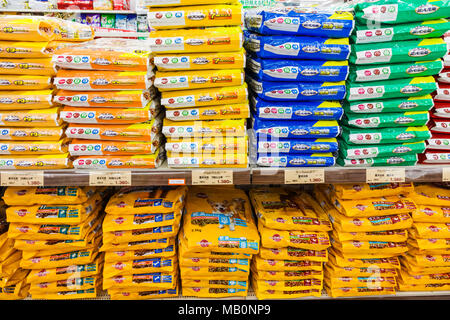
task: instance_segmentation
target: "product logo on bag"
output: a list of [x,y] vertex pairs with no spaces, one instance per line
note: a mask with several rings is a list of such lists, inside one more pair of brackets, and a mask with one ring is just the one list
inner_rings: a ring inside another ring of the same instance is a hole
[[196,21],[204,20],[206,18],[206,14],[203,13],[199,11],[195,12],[191,12],[186,16],[189,20]]
[[317,29],[321,27],[322,25],[322,24],[316,21],[312,21],[308,20],[309,21],[305,21],[302,25],[304,28],[309,29]]
[[189,39],[184,42],[187,44],[193,46],[199,46],[204,44],[205,42],[204,40],[200,39]]
[[435,29],[429,26],[418,26],[412,29],[411,28],[410,34],[418,36],[425,35],[429,34],[435,31]]
[[309,46],[305,46],[301,49],[305,52],[308,53],[316,53],[320,51],[320,48],[316,47],[317,46],[307,45]]
[[422,65],[414,65],[410,67],[406,70],[406,73],[411,74],[415,74],[422,73],[428,70],[428,68],[426,66]]
[[272,236],[272,240],[276,242],[280,242],[282,239],[282,238],[279,234],[275,234]]
[[408,85],[404,87],[400,90],[401,93],[408,94],[414,94],[419,92],[422,91],[422,88],[416,86],[410,85]]
[[423,57],[429,55],[431,52],[431,50],[427,48],[421,47],[419,48],[415,48],[410,50],[408,53],[409,56],[414,58],[415,57]]
[[430,4],[423,4],[425,5],[418,6],[415,10],[416,13],[425,15],[426,14],[432,14],[436,12],[441,8],[436,5]]

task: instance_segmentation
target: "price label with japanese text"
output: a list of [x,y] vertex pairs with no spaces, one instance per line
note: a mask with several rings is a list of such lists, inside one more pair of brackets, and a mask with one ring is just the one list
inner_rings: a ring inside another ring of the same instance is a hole
[[131,186],[131,171],[95,171],[89,173],[89,185],[92,186]]
[[44,186],[44,171],[12,171],[10,172],[1,172],[1,186],[26,186],[30,187],[35,186]]
[[445,182],[449,182],[450,180],[450,167],[444,167],[442,170],[442,181]]
[[192,185],[228,185],[233,184],[233,170],[192,170]]
[[287,169],[284,174],[285,178],[285,184],[304,184],[325,183],[325,173],[324,169],[297,169],[293,170]]
[[366,168],[366,183],[392,183],[405,182],[406,178],[405,169],[403,168]]

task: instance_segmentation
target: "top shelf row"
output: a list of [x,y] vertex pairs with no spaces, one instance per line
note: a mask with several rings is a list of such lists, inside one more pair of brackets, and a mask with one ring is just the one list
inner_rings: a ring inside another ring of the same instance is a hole
[[225,169],[203,169],[173,170],[163,166],[154,170],[139,170],[132,171],[128,170],[106,171],[72,170],[38,171],[31,170],[27,171],[0,171],[0,186],[134,186],[151,186],[204,185],[221,185],[232,184],[236,185],[301,184],[328,183],[360,183],[407,182],[450,182],[450,167],[440,166],[423,166],[399,167],[350,168],[340,167],[292,169],[277,168],[273,169],[267,168]]

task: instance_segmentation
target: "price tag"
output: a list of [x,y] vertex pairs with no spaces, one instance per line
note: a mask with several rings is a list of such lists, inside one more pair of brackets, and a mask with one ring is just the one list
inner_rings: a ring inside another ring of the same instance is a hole
[[44,186],[44,171],[14,171],[8,172],[4,171],[6,172],[1,172],[1,186],[26,186],[30,187],[35,186]]
[[450,180],[450,167],[444,167],[442,171],[442,181],[445,182],[449,182]]
[[89,173],[89,185],[92,186],[130,186],[132,177],[131,176],[131,171],[95,171]]
[[233,170],[192,170],[192,185],[228,185],[233,184]]
[[366,183],[386,183],[405,182],[406,179],[405,170],[404,168],[366,168]]
[[285,184],[303,184],[324,183],[325,181],[325,173],[324,169],[299,169],[291,170],[287,169],[284,174]]
[[168,179],[168,185],[174,186],[181,185],[186,185],[186,183],[185,179]]

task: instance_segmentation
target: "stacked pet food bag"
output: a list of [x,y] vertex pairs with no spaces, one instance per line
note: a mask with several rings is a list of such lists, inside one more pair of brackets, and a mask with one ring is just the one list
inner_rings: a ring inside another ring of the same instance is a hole
[[325,212],[315,200],[309,194],[296,190],[277,188],[264,188],[260,189],[251,189],[250,195],[258,220],[258,227],[261,237],[261,246],[260,253],[252,258],[252,285],[258,299],[277,299],[296,298],[308,296],[321,296],[324,276],[324,262],[328,262],[328,254],[327,250],[330,245],[330,240],[327,232],[331,230],[331,224]]
[[329,260],[325,269],[325,287],[327,294],[333,297],[385,295],[395,294],[400,266],[399,257],[407,251],[408,228],[412,226],[412,219],[410,215],[417,209],[412,196],[415,187],[410,183],[386,184],[361,184],[323,185],[317,186],[314,193],[321,206],[327,213],[333,225],[331,236],[332,247],[329,251]]
[[247,66],[247,82],[252,92],[251,101],[253,116],[253,129],[251,139],[251,159],[259,166],[291,167],[306,166],[331,166],[335,164],[335,154],[338,149],[337,136],[341,133],[337,120],[341,119],[343,111],[340,101],[345,97],[346,92],[345,81],[348,75],[349,69],[347,60],[350,53],[349,38],[354,26],[353,13],[323,9],[280,6],[272,8],[255,9],[247,12],[245,18],[246,26],[244,46],[249,54]]
[[414,200],[418,208],[412,215],[413,223],[412,227],[409,231],[409,238],[408,240],[409,250],[400,260],[402,266],[398,280],[399,291],[437,291],[450,290],[450,220],[449,216],[450,190],[439,186],[430,184],[431,185],[419,185],[415,186]]
[[447,52],[447,46],[441,37],[450,28],[450,23],[445,18],[450,16],[450,1],[439,1],[417,0],[408,1],[398,0],[379,0],[368,3],[360,3],[356,5],[355,10],[357,24],[355,32],[352,36],[351,71],[348,84],[342,137],[340,141],[340,153],[338,164],[351,167],[388,166],[408,166],[417,164],[419,154],[425,150],[425,141],[430,138],[431,134],[427,126],[429,119],[429,111],[434,105],[431,94],[438,88],[433,75],[439,74],[443,67],[441,59]]
[[112,300],[137,300],[155,298],[175,297],[179,296],[178,273],[178,263],[176,245],[176,240],[180,226],[180,221],[184,210],[187,187],[171,188],[145,188],[127,188],[119,190],[109,201],[106,207],[106,214],[103,224],[103,244],[100,250],[105,252],[105,263],[103,273],[103,289],[107,290]]
[[67,151],[67,141],[64,137],[64,126],[59,114],[60,109],[53,103],[52,98],[53,91],[52,80],[56,73],[56,69],[52,62],[51,53],[59,45],[58,41],[81,41],[93,38],[93,32],[90,27],[54,18],[6,15],[0,18],[0,81],[2,89],[0,93],[0,169],[61,169],[73,167]]
[[[154,60],[158,70],[156,74],[155,85],[161,92],[161,104],[167,109],[162,132],[168,140],[166,144],[168,166],[172,168],[201,167],[248,167],[246,122],[250,115],[247,86],[244,79],[245,53],[242,47],[243,41],[241,26],[243,19],[243,7],[237,1],[227,0],[204,1],[206,0],[178,1],[152,0],[148,15],[149,26],[157,30],[150,33],[149,43],[155,56]],[[175,2],[181,7],[174,7]]]
[[180,273],[182,289],[182,295],[186,297],[218,298],[235,297],[246,297],[248,293],[251,257],[259,253],[259,242],[260,238],[253,217],[249,199],[244,191],[230,187],[190,187],[186,202],[186,212],[183,219],[183,226],[178,238]]
[[102,240],[103,198],[108,196],[109,189],[85,187],[8,187],[4,194],[3,199],[8,207],[6,213],[9,226],[7,237],[11,247],[19,252],[21,257],[17,265],[27,273],[26,282],[29,287],[29,293],[33,299],[66,299],[95,298],[101,289],[101,270],[104,259],[98,249]]
[[[428,125],[432,135],[431,138],[426,141],[426,152],[419,156],[420,163],[425,164],[446,164],[450,163],[450,132],[449,128],[450,122],[449,117],[450,110],[448,106],[450,99],[450,56],[448,52],[443,58],[444,69],[440,74],[435,77],[438,84],[438,88],[436,92],[433,96],[435,104],[433,109],[431,111],[431,120]],[[444,34],[443,40],[449,45],[450,41],[450,30]]]
[[53,56],[53,62],[60,68],[53,82],[58,90],[53,101],[64,106],[61,112],[61,119],[69,123],[66,132],[67,137],[74,139],[69,146],[70,155],[76,157],[73,162],[75,169],[141,169],[156,168],[164,161],[165,153],[163,148],[162,123],[162,116],[158,98],[153,87],[153,66],[150,62],[150,53],[144,41],[112,38],[102,38],[57,50]]
[[0,300],[15,300],[24,298],[28,295],[29,285],[25,282],[29,271],[24,269],[20,268],[20,262],[22,255],[20,251],[13,247],[14,241],[13,239],[8,238],[7,230],[9,225],[6,220],[6,208],[3,200],[1,200],[0,207]]

